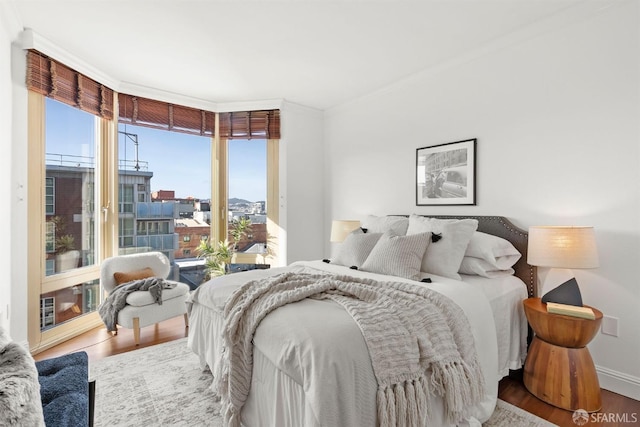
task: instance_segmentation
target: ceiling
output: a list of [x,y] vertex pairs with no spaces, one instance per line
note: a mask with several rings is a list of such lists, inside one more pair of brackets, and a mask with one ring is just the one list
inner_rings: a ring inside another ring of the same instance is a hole
[[294,0],[284,1],[262,0],[175,0],[171,1],[129,0],[11,0],[20,23],[123,84],[160,90],[217,103],[281,99],[322,110],[339,105],[382,88],[411,75],[452,60],[560,12],[583,0],[376,0]]

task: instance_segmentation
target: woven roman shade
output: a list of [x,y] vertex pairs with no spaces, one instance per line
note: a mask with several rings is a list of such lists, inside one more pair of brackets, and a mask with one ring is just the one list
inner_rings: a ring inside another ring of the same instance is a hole
[[119,93],[118,97],[119,103],[119,122],[134,125],[204,136],[214,136],[215,113],[184,106],[172,104],[161,101]]
[[113,119],[113,90],[53,59],[35,50],[28,50],[27,55],[27,70],[26,83],[28,89],[95,115],[109,120]]
[[267,139],[280,139],[280,110],[264,110],[260,111],[236,112],[220,113],[220,137],[228,139],[250,139],[254,138]]

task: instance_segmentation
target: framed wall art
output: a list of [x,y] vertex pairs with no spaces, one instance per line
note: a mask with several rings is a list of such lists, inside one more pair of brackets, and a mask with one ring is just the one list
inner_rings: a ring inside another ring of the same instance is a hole
[[421,206],[444,205],[476,205],[476,182],[475,178],[476,162],[476,138],[420,148],[416,149],[416,205]]

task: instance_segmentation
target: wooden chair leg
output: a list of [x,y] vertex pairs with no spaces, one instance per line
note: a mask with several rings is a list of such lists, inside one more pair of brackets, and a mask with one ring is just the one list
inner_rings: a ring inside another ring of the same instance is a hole
[[184,315],[185,325],[186,328],[190,327],[189,326],[189,322],[188,315],[186,312]]
[[133,318],[133,323],[134,341],[136,346],[138,346],[140,342],[140,324],[139,319],[140,318],[137,317]]

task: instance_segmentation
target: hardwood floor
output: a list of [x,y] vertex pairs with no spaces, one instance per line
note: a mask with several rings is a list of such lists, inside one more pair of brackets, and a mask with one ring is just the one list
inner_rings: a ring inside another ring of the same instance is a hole
[[[184,325],[184,320],[181,316],[162,322],[156,326],[141,328],[140,345],[136,347],[134,343],[133,330],[119,329],[117,337],[107,333],[104,327],[96,328],[66,342],[33,356],[36,360],[40,360],[78,351],[86,351],[90,361],[95,361],[105,357],[186,337],[188,332]],[[514,376],[502,380],[499,385],[499,398],[562,427],[574,427],[578,425],[572,421],[572,412],[553,407],[538,399],[527,391],[520,378]],[[585,427],[605,426],[610,427],[620,427],[636,425],[640,425],[640,401],[628,398],[606,390],[602,390],[602,396],[603,406],[600,412],[591,416]]]
[[[574,412],[554,407],[538,399],[527,390],[522,382],[521,378],[515,378],[507,377],[500,381],[498,397],[503,400],[562,427],[575,427],[579,424],[573,422],[572,416]],[[594,427],[599,426],[616,427],[640,425],[640,401],[636,400],[602,389],[602,409],[597,413],[591,414],[589,420],[583,427]]]
[[185,327],[184,319],[181,315],[155,325],[140,329],[140,345],[136,346],[134,341],[133,330],[129,329],[119,328],[115,337],[103,327],[96,328],[56,346],[35,355],[34,359],[39,360],[79,351],[87,352],[90,362],[114,355],[174,340],[188,336],[188,331]]

